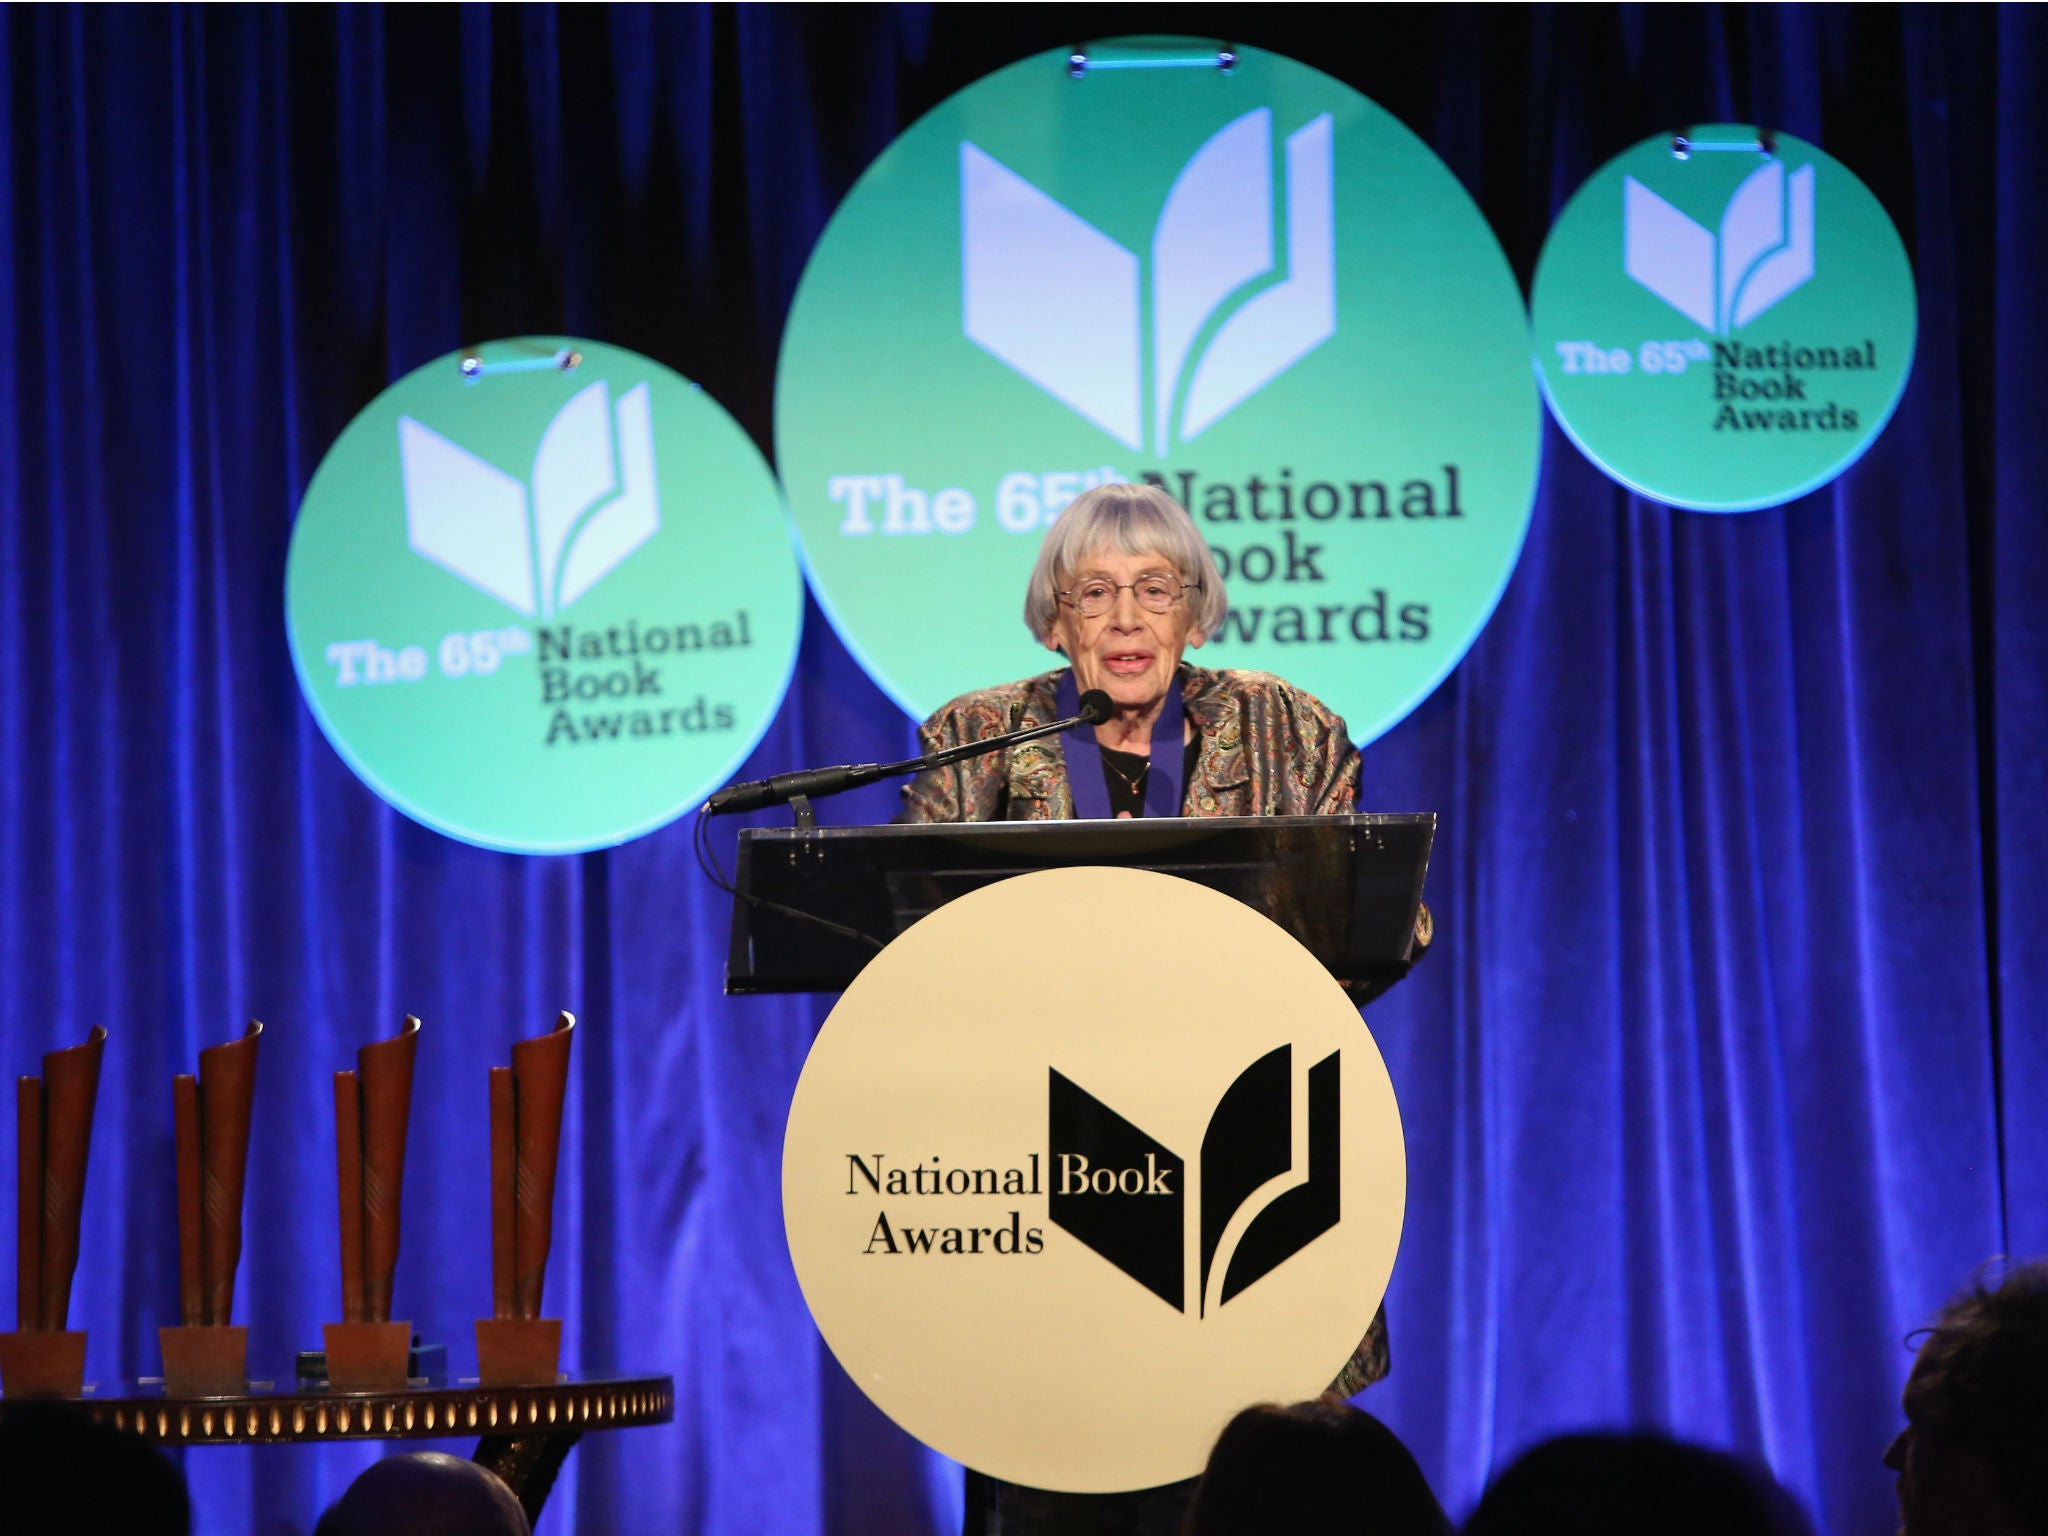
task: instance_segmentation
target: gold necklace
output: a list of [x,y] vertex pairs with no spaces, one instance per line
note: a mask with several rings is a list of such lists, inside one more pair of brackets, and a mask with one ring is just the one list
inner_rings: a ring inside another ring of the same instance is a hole
[[1108,749],[1103,749],[1102,754],[1103,765],[1134,794],[1142,796],[1142,786],[1149,774],[1150,763],[1148,758],[1134,777],[1126,773],[1108,756]]

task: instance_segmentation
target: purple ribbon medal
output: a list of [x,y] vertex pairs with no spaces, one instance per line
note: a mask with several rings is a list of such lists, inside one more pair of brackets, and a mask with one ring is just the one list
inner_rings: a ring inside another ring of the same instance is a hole
[[[1150,767],[1145,779],[1143,814],[1148,818],[1180,816],[1184,791],[1184,704],[1178,675],[1167,692],[1152,731]],[[1082,723],[1061,734],[1061,741],[1077,819],[1112,819],[1109,796],[1094,726]],[[1079,691],[1072,668],[1067,669],[1057,685],[1056,711],[1064,719],[1079,712]]]

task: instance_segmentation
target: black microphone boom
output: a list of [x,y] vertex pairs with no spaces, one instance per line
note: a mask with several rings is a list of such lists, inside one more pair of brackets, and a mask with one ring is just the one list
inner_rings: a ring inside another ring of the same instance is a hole
[[739,813],[784,804],[799,797],[818,798],[884,779],[947,765],[1083,725],[1099,725],[1108,719],[1114,706],[1107,692],[1097,689],[1082,694],[1074,717],[940,750],[920,757],[887,764],[860,764],[795,771],[731,786],[710,797],[702,811],[707,815]]
[[896,765],[878,765],[873,763],[795,771],[731,786],[716,793],[704,806],[705,813],[712,815],[743,812],[784,804],[798,797],[819,797],[858,787],[889,775]]

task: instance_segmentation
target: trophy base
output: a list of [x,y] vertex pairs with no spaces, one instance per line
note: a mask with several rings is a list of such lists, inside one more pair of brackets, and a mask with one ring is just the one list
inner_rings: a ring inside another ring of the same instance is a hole
[[400,1390],[406,1386],[412,1329],[409,1322],[359,1323],[348,1322],[323,1324],[328,1384],[332,1390]]
[[247,1327],[242,1325],[161,1326],[158,1330],[164,1370],[164,1390],[169,1397],[191,1397],[241,1395],[247,1388]]
[[0,1332],[0,1395],[11,1399],[34,1398],[79,1398],[83,1395],[86,1331],[48,1331]]
[[558,1379],[561,1335],[561,1319],[492,1318],[475,1321],[480,1384],[487,1386],[552,1384]]

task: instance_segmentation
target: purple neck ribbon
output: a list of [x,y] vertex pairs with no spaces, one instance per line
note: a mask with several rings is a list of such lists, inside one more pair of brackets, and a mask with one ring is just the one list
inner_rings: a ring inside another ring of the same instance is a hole
[[[1184,703],[1178,675],[1166,695],[1152,731],[1152,747],[1142,803],[1146,818],[1181,816],[1184,790]],[[1077,819],[1112,819],[1112,813],[1095,727],[1082,723],[1061,734],[1062,745]],[[1072,668],[1067,669],[1057,685],[1056,710],[1061,719],[1079,712],[1079,691]]]

